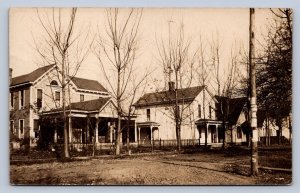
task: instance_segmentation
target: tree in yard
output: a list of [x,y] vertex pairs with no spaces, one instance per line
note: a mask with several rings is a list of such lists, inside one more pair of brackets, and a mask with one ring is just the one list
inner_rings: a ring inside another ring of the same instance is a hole
[[142,9],[131,9],[125,15],[121,12],[126,11],[116,8],[112,9],[106,9],[107,27],[106,25],[105,33],[103,37],[99,34],[97,44],[95,50],[95,54],[98,58],[101,69],[110,89],[111,93],[117,104],[117,126],[115,147],[116,155],[120,155],[121,131],[122,133],[121,120],[124,112],[124,108],[127,97],[127,93],[130,88],[129,83],[134,77],[133,71],[135,66],[136,54],[138,47],[138,35],[140,23],[142,16]]
[[[88,44],[88,32],[84,37],[80,31],[76,33],[75,28],[77,8],[66,9],[54,8],[46,14],[42,14],[39,9],[36,10],[39,23],[42,29],[42,33],[41,38],[34,38],[35,46],[37,52],[42,60],[43,64],[48,65],[53,64],[57,66],[57,78],[59,81],[61,86],[63,119],[64,127],[63,125],[64,147],[64,157],[66,158],[70,157],[69,153],[68,142],[69,135],[68,131],[67,122],[66,104],[68,99],[70,105],[70,82],[77,73],[84,60],[85,60],[88,54],[91,44]],[[55,102],[55,95],[53,95],[53,99]],[[69,91],[69,97],[66,95]]]
[[211,68],[212,66],[211,74],[213,82],[212,83],[215,92],[217,96],[217,104],[216,108],[217,112],[217,117],[221,119],[222,123],[222,128],[223,148],[226,148],[227,145],[226,140],[226,132],[228,128],[228,121],[230,113],[230,101],[234,96],[235,91],[238,87],[238,80],[241,79],[240,74],[241,76],[240,70],[238,65],[240,54],[241,56],[239,49],[237,49],[237,45],[235,44],[232,45],[231,50],[230,60],[225,68],[220,62],[220,55],[221,43],[218,36],[214,37],[210,44],[211,56]]
[[[208,81],[207,81],[209,73],[209,71],[207,65],[207,60],[205,52],[206,46],[206,45],[203,38],[200,35],[199,46],[198,65],[195,66],[195,70],[199,84],[203,86],[206,86]],[[205,105],[202,106],[203,118],[205,121],[206,117]],[[207,147],[207,138],[208,132],[207,134],[207,129],[205,129],[205,147]],[[205,92],[203,92],[203,104],[206,104]]]
[[[171,34],[169,32],[169,37],[157,41],[157,46],[159,55],[158,59],[163,68],[163,73],[168,74],[169,80],[169,91],[174,93],[174,98],[170,97],[173,106],[170,110],[171,115],[175,123],[175,127],[177,144],[177,149],[180,154],[181,148],[181,126],[183,122],[189,116],[186,116],[186,112],[189,108],[189,105],[186,105],[185,100],[183,93],[179,93],[182,88],[190,88],[193,78],[193,67],[197,56],[198,50],[192,52],[191,40],[186,39],[184,32],[184,27],[183,23],[180,23],[177,36],[171,37]],[[172,76],[175,78],[172,81]]]
[[266,46],[264,46],[262,56],[258,57],[260,59],[257,71],[258,75],[257,81],[258,101],[259,106],[265,111],[269,118],[274,120],[279,129],[277,134],[278,138],[278,143],[281,143],[280,139],[282,135],[283,119],[290,116],[292,99],[292,23],[292,10],[287,8],[288,9],[269,9],[273,14],[275,19],[270,26],[268,34],[266,38]]
[[135,111],[134,102],[136,101],[137,97],[143,95],[145,92],[146,84],[147,86],[148,76],[152,73],[148,73],[148,71],[147,69],[145,73],[141,78],[137,80],[137,76],[132,76],[130,81],[131,85],[129,90],[128,88],[126,103],[126,107],[124,107],[124,118],[126,122],[126,123],[122,129],[122,131],[125,126],[126,130],[126,143],[127,151],[131,150],[130,149],[130,137],[129,139],[130,133],[130,128],[132,119],[135,115]]

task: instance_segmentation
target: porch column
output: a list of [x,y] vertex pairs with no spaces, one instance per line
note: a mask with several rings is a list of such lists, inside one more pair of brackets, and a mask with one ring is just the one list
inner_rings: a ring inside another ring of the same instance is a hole
[[217,144],[219,142],[218,133],[219,128],[219,124],[217,124],[216,127],[216,134]]
[[89,121],[88,119],[86,122],[86,131],[85,129],[86,133],[85,137],[86,139],[85,140],[88,145],[90,143],[90,139],[89,136],[90,138],[89,134],[90,130]]
[[95,131],[95,137],[94,135],[95,139],[95,143],[98,144],[99,143],[98,134],[98,130],[99,118],[100,117],[96,116],[96,120]]
[[108,124],[110,135],[110,143],[114,142],[113,141],[113,135],[112,131],[113,133],[113,128],[110,122],[108,122]]
[[140,127],[138,125],[138,142],[139,144],[141,139],[140,136]]
[[86,144],[90,143],[90,142],[88,138],[89,126],[89,120],[87,117],[86,121],[85,130],[85,138]]
[[69,142],[72,143],[72,117],[70,113],[69,117],[68,122],[69,120],[69,129],[68,127],[69,133]]
[[151,124],[150,129],[150,139],[152,145],[153,142],[153,126]]
[[209,144],[208,143],[208,131],[209,123],[206,123],[206,137],[205,135],[206,144],[205,145]]
[[56,117],[54,121],[55,121],[54,135],[54,143],[57,143],[57,120]]
[[134,137],[136,143],[137,141],[137,130],[136,121],[134,124],[134,132],[135,130],[134,135],[135,139]]
[[112,125],[113,136],[113,140],[116,140],[116,132],[114,127]]

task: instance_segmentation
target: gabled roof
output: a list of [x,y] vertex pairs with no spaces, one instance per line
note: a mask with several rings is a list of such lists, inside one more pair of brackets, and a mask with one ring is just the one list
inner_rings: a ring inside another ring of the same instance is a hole
[[73,77],[72,80],[75,85],[80,89],[96,91],[108,92],[107,91],[98,81],[94,80],[87,79],[75,77]]
[[248,101],[246,97],[236,98],[232,98],[230,99],[225,97],[219,96],[215,96],[218,102],[217,107],[217,113],[218,117],[216,117],[220,120],[222,120],[221,109],[220,111],[221,103],[223,107],[225,111],[226,110],[226,106],[229,101],[229,106],[228,119],[227,121],[231,124],[233,125],[237,123],[239,117],[242,112],[244,107],[247,103],[247,101]]
[[33,71],[30,73],[16,77],[12,78],[12,80],[10,86],[15,86],[21,84],[30,83],[35,81],[50,69],[55,65],[53,63],[52,65],[48,65],[37,69]]
[[[145,106],[160,105],[167,105],[174,104],[176,99],[174,91],[161,91],[163,92],[148,93],[143,95],[134,105],[134,106],[139,107]],[[178,96],[178,100],[182,103],[183,101],[189,103],[187,102],[192,102],[205,87],[206,86],[197,86],[195,87],[185,88],[177,90]]]
[[[54,64],[50,65],[48,65],[37,69],[30,73],[16,77],[12,78],[11,85],[9,86],[15,86],[28,83],[32,83],[42,76],[45,73],[53,67],[56,65]],[[79,89],[94,91],[107,92],[107,91],[98,81],[94,80],[87,79],[75,77],[73,77],[72,80],[73,82],[77,87]]]
[[[75,110],[90,111],[98,111],[103,108],[106,103],[110,100],[109,96],[108,98],[101,98],[87,101],[71,103],[71,110]],[[70,106],[67,106],[66,109],[69,110],[70,108]]]

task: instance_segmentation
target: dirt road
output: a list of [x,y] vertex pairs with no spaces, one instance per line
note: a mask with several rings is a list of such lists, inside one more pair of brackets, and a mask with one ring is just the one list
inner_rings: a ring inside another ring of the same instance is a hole
[[[218,150],[179,154],[172,152],[165,153],[161,152],[141,154],[140,153],[116,159],[114,156],[100,156],[94,159],[66,162],[60,162],[49,159],[44,163],[38,162],[32,158],[33,162],[29,162],[25,163],[26,158],[13,163],[10,168],[10,178],[12,184],[36,184],[45,185],[49,184],[54,185],[70,184],[75,185],[86,184],[105,185],[103,184],[116,185],[243,185],[266,184],[271,185],[290,184],[292,181],[292,174],[290,173],[267,170],[260,170],[259,176],[255,177],[249,177],[250,171],[249,159],[250,159],[248,150],[236,149],[224,151]],[[291,148],[279,149],[271,149],[261,149],[259,152],[259,165],[265,167],[281,168],[292,169],[292,163]]]
[[13,165],[11,167],[11,183],[14,184],[93,184],[97,185],[110,184],[153,185],[179,185],[183,184],[190,185],[218,185],[222,184],[226,185],[255,184],[253,178],[219,171],[217,168],[209,168],[207,164],[201,163],[194,164],[196,163],[183,164],[179,161],[172,162],[164,161],[158,158],[148,157],[142,157],[144,158],[124,159],[110,160],[96,159],[92,160],[63,163],[58,162],[19,166]]

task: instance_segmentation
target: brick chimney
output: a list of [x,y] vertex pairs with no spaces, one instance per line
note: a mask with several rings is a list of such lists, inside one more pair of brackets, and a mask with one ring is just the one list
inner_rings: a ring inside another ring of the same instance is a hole
[[169,91],[174,91],[175,89],[175,82],[171,81],[169,83],[168,81]]

